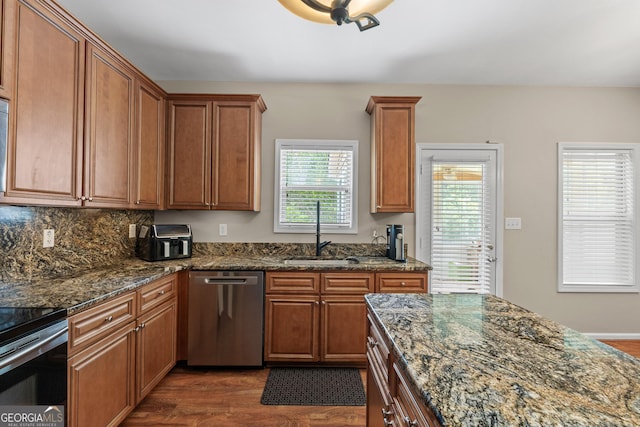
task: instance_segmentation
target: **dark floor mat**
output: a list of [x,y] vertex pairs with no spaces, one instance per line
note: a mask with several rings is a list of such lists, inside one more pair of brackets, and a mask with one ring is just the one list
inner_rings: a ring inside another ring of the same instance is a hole
[[292,405],[315,406],[366,406],[366,397],[360,373],[357,368],[306,368],[271,368],[260,402],[265,405]]

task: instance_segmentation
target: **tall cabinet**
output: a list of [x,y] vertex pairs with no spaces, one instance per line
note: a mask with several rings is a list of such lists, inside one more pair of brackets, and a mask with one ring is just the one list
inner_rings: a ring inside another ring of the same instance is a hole
[[371,212],[414,212],[415,206],[414,164],[415,160],[415,106],[422,97],[404,97],[372,96],[365,110],[371,115],[371,163]]
[[168,100],[168,162],[167,209],[237,210],[260,211],[261,117],[266,107],[260,95],[171,95]]

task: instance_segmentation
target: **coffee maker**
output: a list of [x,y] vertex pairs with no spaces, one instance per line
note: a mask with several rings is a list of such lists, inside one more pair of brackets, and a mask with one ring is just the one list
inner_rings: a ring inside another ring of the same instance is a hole
[[406,258],[404,240],[404,226],[398,224],[386,225],[387,239],[387,246],[386,253],[387,257],[393,260],[405,262]]

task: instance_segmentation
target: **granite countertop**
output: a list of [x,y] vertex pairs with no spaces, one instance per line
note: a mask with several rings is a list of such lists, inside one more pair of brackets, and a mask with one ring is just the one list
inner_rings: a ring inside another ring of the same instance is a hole
[[274,255],[270,256],[258,255],[214,255],[200,254],[189,258],[169,261],[149,262],[134,258],[125,260],[114,265],[92,268],[72,274],[27,280],[0,281],[0,305],[7,307],[45,307],[66,308],[69,315],[77,312],[106,299],[131,290],[167,275],[184,269],[203,270],[282,270],[297,271],[314,269],[321,270],[360,271],[364,270],[379,271],[421,271],[428,270],[432,267],[411,258],[405,263],[396,262],[383,257],[357,257],[358,263],[338,266],[298,265],[285,265],[284,261],[292,256]]
[[365,297],[374,314],[374,319],[386,332],[391,341],[392,350],[415,390],[446,426],[590,426],[640,426],[640,360],[497,297],[465,294],[439,295],[370,294]]

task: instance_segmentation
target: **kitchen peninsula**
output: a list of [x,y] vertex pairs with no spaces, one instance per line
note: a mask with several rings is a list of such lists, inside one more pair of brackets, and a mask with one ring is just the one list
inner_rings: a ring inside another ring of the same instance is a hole
[[640,426],[640,360],[623,353],[502,299],[487,295],[376,294],[366,296],[370,320],[369,356],[370,370],[379,375],[372,382],[378,384],[379,399],[368,393],[368,426],[380,425],[398,419],[397,425],[500,426]]

